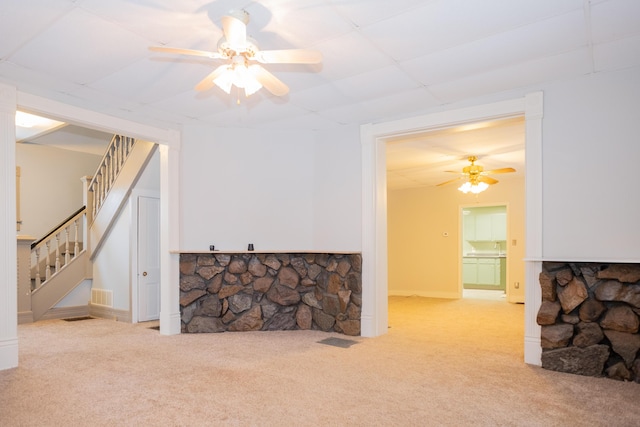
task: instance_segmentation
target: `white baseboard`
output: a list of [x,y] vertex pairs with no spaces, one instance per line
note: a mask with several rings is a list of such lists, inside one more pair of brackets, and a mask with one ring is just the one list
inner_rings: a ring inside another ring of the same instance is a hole
[[62,319],[87,316],[89,315],[89,309],[88,305],[83,305],[81,306],[59,307],[54,307],[48,310],[39,320],[43,320]]
[[33,316],[33,312],[31,311],[24,311],[22,312],[18,312],[18,324],[34,323]]
[[10,369],[18,366],[18,341],[17,337],[15,338],[0,340],[0,370]]
[[541,353],[542,355],[541,341],[539,337],[525,337],[524,342],[524,361],[528,364],[537,366],[541,366]]
[[89,304],[89,315],[95,317],[107,319],[129,323],[132,323],[132,315],[130,311],[126,310],[116,309],[112,307],[108,307],[100,305],[94,304]]
[[430,298],[451,299],[460,299],[460,295],[456,292],[443,292],[421,291],[417,292],[415,291],[393,290],[389,290],[389,296],[398,296],[407,297],[414,296]]

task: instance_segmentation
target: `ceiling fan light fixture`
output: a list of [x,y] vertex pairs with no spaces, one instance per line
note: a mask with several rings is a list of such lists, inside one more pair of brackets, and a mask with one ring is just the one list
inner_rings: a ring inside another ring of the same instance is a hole
[[262,85],[256,78],[249,68],[243,63],[234,63],[224,72],[220,76],[213,80],[215,84],[228,94],[230,94],[231,86],[235,85],[236,87],[244,89],[247,97],[253,94],[262,88]]
[[484,182],[480,182],[474,183],[468,181],[464,183],[457,189],[460,191],[466,194],[470,192],[474,194],[477,194],[486,190],[489,186],[488,184]]

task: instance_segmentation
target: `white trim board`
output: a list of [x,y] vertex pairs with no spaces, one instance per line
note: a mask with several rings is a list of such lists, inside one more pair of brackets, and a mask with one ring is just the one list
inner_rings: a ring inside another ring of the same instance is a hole
[[[526,144],[525,149],[526,160],[525,177],[526,186],[525,205],[526,220],[525,229],[527,258],[537,258],[542,256],[542,137],[543,92],[535,92],[520,98],[488,104],[439,112],[411,118],[361,126],[362,162],[362,225],[363,283],[362,336],[377,336],[386,333],[388,326],[388,292],[387,273],[388,265],[387,242],[387,225],[386,154],[386,140],[391,137],[438,129],[466,123],[520,116],[525,115]],[[540,328],[534,320],[540,305],[540,288],[536,282],[542,264],[535,262],[525,262],[525,363],[540,365]]]

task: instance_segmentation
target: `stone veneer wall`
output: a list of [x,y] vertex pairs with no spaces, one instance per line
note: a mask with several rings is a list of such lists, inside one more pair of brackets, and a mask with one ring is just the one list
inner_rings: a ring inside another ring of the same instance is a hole
[[542,367],[551,370],[593,376],[606,376],[613,379],[630,380],[640,383],[640,333],[640,264],[568,263],[544,262],[540,278],[543,300],[536,321],[541,325]]
[[235,331],[312,329],[338,332],[353,336],[360,335],[362,295],[361,264],[361,254],[288,254],[246,253],[240,254],[207,253],[203,254],[180,254],[180,298],[182,331],[189,333]]

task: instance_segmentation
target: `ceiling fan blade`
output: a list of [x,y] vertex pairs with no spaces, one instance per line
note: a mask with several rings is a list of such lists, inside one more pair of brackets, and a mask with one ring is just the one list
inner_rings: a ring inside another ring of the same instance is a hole
[[177,54],[193,56],[197,56],[206,57],[214,59],[221,59],[226,57],[221,54],[217,52],[215,52],[178,48],[160,46],[151,46],[148,50],[160,52]]
[[[247,38],[246,31],[246,22],[243,22],[239,17],[226,15],[222,17],[222,24],[225,37],[231,49],[237,52],[243,52],[246,47]],[[248,20],[248,14],[245,19]]]
[[449,184],[463,179],[465,178],[461,176],[462,177],[460,177],[450,180],[437,184],[436,186],[441,186]]
[[218,67],[206,77],[202,80],[195,86],[195,90],[200,91],[204,91],[209,89],[214,86],[214,80],[218,77],[228,69],[228,65],[225,64]]
[[487,176],[480,176],[477,178],[479,182],[485,182],[485,183],[490,185],[498,183],[498,180],[495,179]]
[[447,173],[463,174],[465,173],[458,171],[445,170],[447,171],[443,171]]
[[310,64],[320,63],[323,57],[321,52],[313,50],[299,49],[289,49],[287,50],[272,50],[260,51],[256,53],[255,58],[258,62],[267,64],[268,63],[287,63]]
[[493,174],[510,173],[515,172],[517,171],[513,168],[507,167],[509,168],[503,168],[486,171],[483,172],[483,174]]
[[249,66],[249,69],[257,80],[265,87],[268,91],[277,96],[283,96],[288,93],[289,89],[285,84],[261,66],[256,64]]

